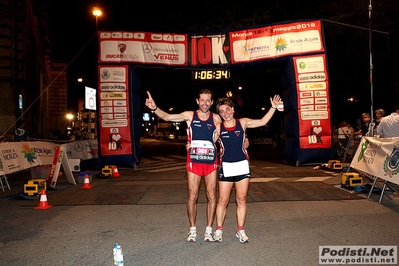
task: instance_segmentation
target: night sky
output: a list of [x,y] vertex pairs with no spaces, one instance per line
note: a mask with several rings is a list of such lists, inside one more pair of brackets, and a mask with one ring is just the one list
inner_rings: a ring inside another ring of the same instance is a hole
[[[353,122],[364,112],[370,112],[372,92],[374,99],[374,109],[383,108],[389,112],[393,100],[397,100],[399,69],[396,63],[399,58],[398,54],[399,4],[397,0],[376,1],[373,5],[371,26],[376,31],[372,33],[372,58],[374,66],[372,73],[372,85],[370,81],[370,59],[369,44],[370,38],[368,9],[370,1],[359,0],[317,1],[264,1],[260,3],[241,1],[216,1],[185,5],[168,2],[159,3],[143,1],[139,3],[112,0],[94,1],[54,1],[46,0],[48,11],[48,24],[52,46],[52,59],[68,63],[69,97],[83,97],[82,86],[74,83],[77,77],[84,77],[89,85],[95,86],[97,63],[97,43],[95,18],[92,14],[92,9],[95,5],[103,10],[103,16],[99,18],[98,25],[99,30],[115,30],[184,33],[215,32],[219,30],[242,29],[282,22],[306,19],[323,19],[328,60],[333,121],[344,119]],[[195,97],[200,88],[207,87],[213,90],[216,98],[222,95],[228,90],[235,90],[239,86],[243,86],[242,96],[244,104],[239,110],[240,114],[254,118],[261,115],[255,107],[262,105],[269,105],[269,97],[282,92],[279,65],[253,64],[230,70],[233,76],[228,81],[191,81],[189,70],[175,70],[164,67],[155,68],[135,67],[141,79],[141,92],[144,101],[146,90],[150,90],[158,104],[165,108],[174,107],[176,112],[196,108]],[[355,97],[357,102],[347,102],[348,97]]]

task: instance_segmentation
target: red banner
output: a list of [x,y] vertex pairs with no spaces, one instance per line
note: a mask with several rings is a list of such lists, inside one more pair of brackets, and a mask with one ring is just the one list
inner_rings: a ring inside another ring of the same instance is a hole
[[324,48],[320,21],[309,21],[307,22],[297,22],[286,24],[275,25],[238,31],[229,33],[231,46],[232,64],[254,62],[252,61],[271,59],[286,56],[310,53],[311,52],[324,52]]
[[306,21],[281,24],[216,34],[184,34],[140,32],[99,32],[99,46],[100,50],[98,63],[123,63],[156,64],[175,66],[190,66],[194,67],[201,66],[227,66],[233,64],[249,63],[254,61],[272,59],[286,56],[315,53],[323,53],[325,50],[323,42],[321,20]]
[[302,56],[293,58],[297,88],[299,132],[300,148],[331,148],[331,133],[330,110],[329,88],[329,84],[327,76],[327,72],[326,59],[324,54],[313,56]]
[[130,126],[130,111],[129,100],[128,77],[128,66],[121,66],[99,66],[99,92],[98,94],[99,106],[98,110],[100,127],[100,136],[99,143],[102,155],[127,155],[132,154],[132,150]]

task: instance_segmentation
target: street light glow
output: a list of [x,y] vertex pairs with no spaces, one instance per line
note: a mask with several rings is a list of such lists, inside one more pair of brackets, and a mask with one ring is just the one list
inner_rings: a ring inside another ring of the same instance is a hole
[[102,15],[102,11],[96,7],[94,7],[92,12],[95,17],[96,27],[97,32],[98,30],[98,18]]
[[96,18],[102,15],[102,11],[96,7],[94,7],[92,12],[95,17],[96,15]]

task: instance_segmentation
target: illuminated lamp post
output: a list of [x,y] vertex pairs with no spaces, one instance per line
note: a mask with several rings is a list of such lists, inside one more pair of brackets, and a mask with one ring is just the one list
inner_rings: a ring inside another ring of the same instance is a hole
[[102,12],[99,8],[95,7],[94,6],[92,13],[95,17],[96,23],[96,31],[98,31],[98,19],[102,14]]

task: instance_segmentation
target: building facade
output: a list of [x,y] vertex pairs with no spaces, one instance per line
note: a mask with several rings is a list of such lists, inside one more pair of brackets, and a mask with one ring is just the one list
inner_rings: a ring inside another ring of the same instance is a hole
[[32,139],[47,139],[50,129],[58,128],[63,129],[67,123],[66,117],[67,109],[67,81],[65,67],[65,63],[51,62],[51,45],[46,24],[46,14],[43,2],[39,0],[0,0],[0,86],[1,90],[0,105],[0,135],[4,135],[7,140],[11,140],[11,136],[18,119],[26,120],[26,128],[29,132]]

